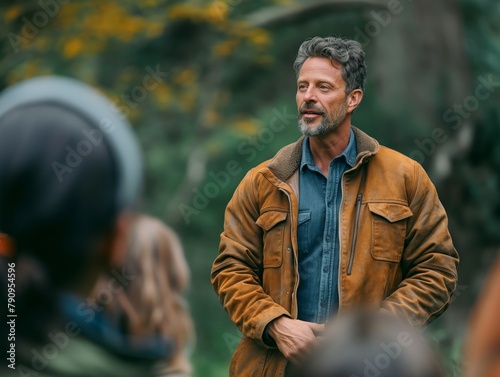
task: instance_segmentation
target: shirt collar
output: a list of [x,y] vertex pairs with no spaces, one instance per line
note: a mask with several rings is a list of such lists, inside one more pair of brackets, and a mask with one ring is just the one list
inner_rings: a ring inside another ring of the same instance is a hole
[[[347,164],[352,168],[355,164],[357,153],[357,148],[356,144],[355,137],[353,130],[351,128],[350,133],[349,141],[347,146],[341,154],[336,159],[343,157]],[[303,144],[302,153],[302,157],[300,167],[301,171],[303,171],[304,166],[308,166],[310,168],[316,167],[312,154],[310,150],[309,141],[309,136],[306,136]]]

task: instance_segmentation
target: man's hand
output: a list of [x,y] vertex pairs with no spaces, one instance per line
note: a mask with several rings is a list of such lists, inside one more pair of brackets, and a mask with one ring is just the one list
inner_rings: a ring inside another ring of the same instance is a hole
[[269,326],[268,333],[275,341],[281,353],[290,361],[295,364],[300,364],[311,350],[318,343],[317,336],[320,335],[324,330],[324,324],[318,324],[297,320],[282,316],[272,321]]

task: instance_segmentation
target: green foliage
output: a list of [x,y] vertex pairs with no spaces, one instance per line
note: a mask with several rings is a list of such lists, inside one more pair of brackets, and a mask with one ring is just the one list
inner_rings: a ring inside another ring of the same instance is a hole
[[[317,35],[340,35],[356,39],[373,19],[373,8],[357,4],[314,13],[303,12],[288,21],[277,22],[266,28],[256,27],[249,22],[256,13],[290,8],[289,1],[203,1],[96,1],[58,3],[58,10],[45,11],[37,0],[3,1],[0,6],[0,33],[5,36],[0,43],[0,88],[35,75],[54,74],[73,76],[96,86],[114,99],[117,107],[131,119],[143,146],[146,177],[142,208],[173,226],[181,237],[192,272],[192,282],[189,297],[197,328],[197,345],[194,358],[197,377],[226,376],[236,330],[221,307],[209,281],[211,263],[216,256],[224,209],[235,188],[248,169],[269,158],[282,146],[298,139],[299,133],[291,116],[280,118],[277,114],[295,114],[295,75],[291,67],[298,47],[305,38]],[[477,287],[478,271],[484,271],[492,254],[489,250],[500,243],[500,183],[498,173],[500,169],[500,91],[496,90],[463,122],[470,121],[471,133],[461,145],[457,137],[465,127],[454,129],[443,121],[443,113],[473,94],[480,77],[492,76],[500,82],[499,4],[494,0],[461,0],[462,12],[457,14],[446,8],[435,17],[450,18],[449,23],[443,22],[443,35],[453,21],[463,27],[464,36],[456,35],[454,41],[464,58],[463,69],[454,58],[442,64],[432,62],[446,43],[432,50],[420,32],[426,28],[419,13],[430,4],[424,1],[422,10],[402,0],[403,10],[367,41],[368,85],[362,104],[354,116],[354,123],[387,145],[411,156],[418,148],[415,140],[429,139],[435,127],[441,127],[449,139],[434,146],[421,162],[432,173],[436,156],[446,152],[453,168],[447,173],[434,173],[438,190],[449,213],[451,230],[462,257],[461,278],[471,287]],[[473,301],[477,291],[471,288],[450,309],[435,335],[448,360],[458,360],[459,340],[444,340],[451,337],[447,318],[464,320],[466,309]],[[144,82],[151,70],[162,72],[155,80]],[[198,203],[200,193],[218,192]],[[188,214],[180,209],[188,207],[193,211]],[[272,124],[279,124],[279,130],[272,130]]]

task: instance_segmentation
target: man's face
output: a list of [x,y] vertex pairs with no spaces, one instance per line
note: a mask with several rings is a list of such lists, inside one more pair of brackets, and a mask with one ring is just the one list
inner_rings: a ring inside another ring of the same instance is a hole
[[335,130],[346,120],[347,112],[347,97],[345,92],[346,84],[342,77],[340,64],[333,62],[326,58],[318,57],[310,57],[305,61],[300,70],[297,85],[297,91],[296,98],[298,113],[299,128],[304,135],[315,136],[320,136],[325,135]]

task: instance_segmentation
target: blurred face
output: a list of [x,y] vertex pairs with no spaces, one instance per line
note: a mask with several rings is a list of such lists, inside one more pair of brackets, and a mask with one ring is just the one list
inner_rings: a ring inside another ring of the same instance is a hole
[[296,99],[298,111],[298,118],[299,128],[304,135],[315,136],[320,136],[328,134],[335,130],[346,121],[347,114],[353,110],[348,107],[346,91],[346,84],[342,77],[341,70],[341,65],[337,63],[332,63],[329,59],[320,57],[311,57],[305,61],[300,70],[297,85],[297,90]]

